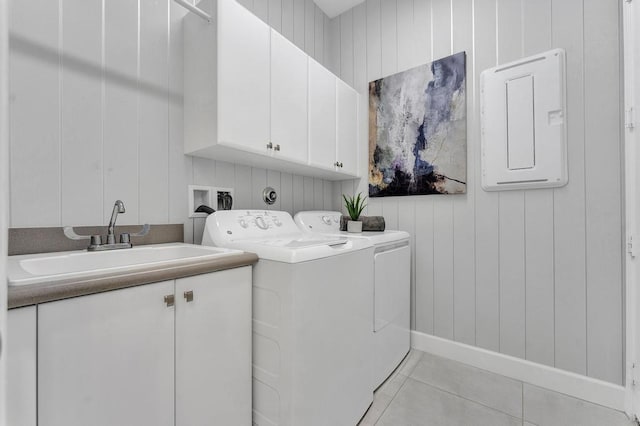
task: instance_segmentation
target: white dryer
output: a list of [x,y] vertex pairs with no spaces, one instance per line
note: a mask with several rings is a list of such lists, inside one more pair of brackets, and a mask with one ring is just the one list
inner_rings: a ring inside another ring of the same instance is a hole
[[296,214],[294,219],[299,228],[311,235],[318,235],[333,237],[347,237],[353,240],[368,240],[376,247],[374,252],[373,309],[371,324],[374,337],[374,349],[373,356],[374,362],[373,379],[375,389],[384,382],[410,350],[410,266],[411,258],[409,242],[410,235],[403,231],[395,231],[348,233],[340,230],[340,212],[330,211],[304,211]]
[[373,362],[370,356],[373,344],[370,328],[373,270],[373,247],[369,241],[312,235],[301,232],[288,212],[256,210],[217,211],[207,218],[202,244],[239,249],[256,253],[260,259],[253,269],[253,421],[255,425],[321,426],[356,425],[374,399],[371,379]]

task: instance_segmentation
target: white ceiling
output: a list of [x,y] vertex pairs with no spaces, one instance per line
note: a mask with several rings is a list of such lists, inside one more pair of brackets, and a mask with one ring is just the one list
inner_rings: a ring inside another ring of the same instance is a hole
[[329,18],[333,18],[339,15],[357,5],[364,2],[366,0],[313,0],[323,11]]

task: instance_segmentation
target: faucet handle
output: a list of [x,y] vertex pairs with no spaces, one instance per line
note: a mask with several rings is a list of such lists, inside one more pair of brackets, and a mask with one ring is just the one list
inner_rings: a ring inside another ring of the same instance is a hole
[[150,225],[148,224],[144,224],[142,230],[137,233],[133,233],[129,235],[132,237],[140,237],[144,236],[148,234],[150,229]]
[[81,235],[77,234],[71,226],[65,226],[63,229],[64,235],[68,238],[72,240],[87,240],[91,239],[92,235]]

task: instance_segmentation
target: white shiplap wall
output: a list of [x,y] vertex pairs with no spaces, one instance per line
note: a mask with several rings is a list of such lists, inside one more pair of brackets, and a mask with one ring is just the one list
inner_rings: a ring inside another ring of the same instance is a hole
[[[623,376],[622,215],[619,2],[592,0],[370,0],[331,21],[329,40],[341,40],[327,64],[363,93],[360,146],[367,147],[367,82],[460,51],[467,51],[468,153],[468,194],[459,196],[423,196],[369,200],[368,214],[384,214],[389,229],[401,228],[414,234],[413,291],[413,325],[416,330],[620,384]],[[569,185],[556,189],[486,193],[480,188],[479,115],[479,75],[485,68],[560,46],[567,50]],[[334,183],[334,205],[338,206],[340,193],[367,192],[366,179]],[[363,152],[361,171],[366,177],[368,158]]]
[[[299,210],[332,207],[332,183],[323,180],[191,157],[183,155],[182,87],[183,83],[182,18],[186,11],[170,0],[36,0],[27,2],[15,0],[10,3],[11,59],[11,227],[22,227],[107,224],[114,200],[121,198],[128,211],[118,219],[121,224],[157,223],[185,223],[187,240],[200,240],[203,220],[187,220],[187,184],[211,185],[235,188],[235,206],[241,208],[263,208],[262,189],[268,184],[279,190],[279,198],[274,208],[294,212]],[[323,36],[330,19],[310,0],[242,0],[243,4],[322,63],[326,63],[325,46],[330,42]]]

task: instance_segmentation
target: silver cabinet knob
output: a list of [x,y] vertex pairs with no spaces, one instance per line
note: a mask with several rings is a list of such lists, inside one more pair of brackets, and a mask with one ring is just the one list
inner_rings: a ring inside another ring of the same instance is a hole
[[276,144],[274,148],[275,151],[280,151],[280,145],[278,144]]
[[194,291],[189,290],[184,292],[184,297],[187,303],[188,302],[192,302],[194,297],[193,292]]
[[271,142],[267,143],[266,147],[268,148],[266,149],[273,149],[273,144],[274,143]]
[[174,306],[175,302],[175,297],[172,293],[171,295],[168,295],[164,296],[164,302],[168,308]]

